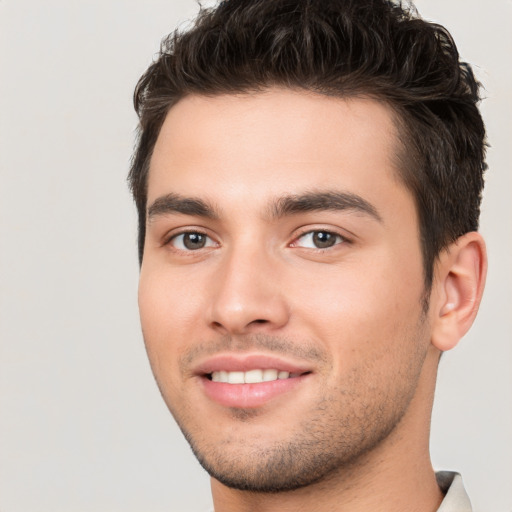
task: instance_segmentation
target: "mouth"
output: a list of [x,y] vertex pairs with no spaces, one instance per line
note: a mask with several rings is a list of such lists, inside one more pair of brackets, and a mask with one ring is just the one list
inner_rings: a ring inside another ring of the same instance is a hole
[[279,397],[297,390],[313,373],[311,369],[272,356],[252,355],[225,355],[212,358],[202,364],[197,368],[195,373],[201,383],[203,391],[208,399],[222,406],[232,408],[255,408],[263,406]]
[[253,369],[248,371],[228,371],[224,370],[216,371],[206,375],[206,378],[214,382],[233,384],[257,384],[265,382],[270,382],[278,380],[284,380],[298,377],[311,372],[297,373],[291,373],[287,371],[275,369]]

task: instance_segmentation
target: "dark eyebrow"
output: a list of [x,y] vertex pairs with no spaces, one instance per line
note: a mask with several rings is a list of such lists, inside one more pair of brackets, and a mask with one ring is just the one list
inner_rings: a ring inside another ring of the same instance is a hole
[[171,193],[164,196],[158,197],[148,208],[147,213],[148,221],[151,221],[156,216],[168,214],[180,214],[196,216],[212,219],[217,219],[218,215],[213,206],[207,202],[201,199],[192,197],[184,197],[175,193]]
[[291,215],[306,212],[326,210],[350,210],[368,215],[382,223],[382,218],[375,207],[370,203],[361,197],[352,193],[332,191],[324,192],[310,192],[299,195],[286,196],[278,199],[271,206],[271,216],[277,219],[287,215]]

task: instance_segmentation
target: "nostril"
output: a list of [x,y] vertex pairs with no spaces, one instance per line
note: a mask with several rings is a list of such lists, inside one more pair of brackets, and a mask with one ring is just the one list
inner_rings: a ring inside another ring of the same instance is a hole
[[257,319],[250,323],[256,323],[261,324],[266,323],[269,321],[262,319]]

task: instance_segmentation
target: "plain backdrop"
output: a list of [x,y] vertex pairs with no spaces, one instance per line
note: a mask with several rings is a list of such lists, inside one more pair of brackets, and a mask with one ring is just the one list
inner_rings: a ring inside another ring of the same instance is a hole
[[[204,511],[210,502],[208,478],[191,454],[160,397],[146,361],[137,313],[136,214],[125,182],[137,121],[131,104],[134,84],[156,54],[161,38],[179,24],[185,25],[198,9],[194,0],[0,0],[0,425],[0,512],[99,512]],[[481,229],[488,242],[490,268],[486,293],[476,325],[455,350],[445,355],[441,363],[432,430],[432,456],[436,468],[461,470],[476,511],[512,512],[512,146],[511,122],[512,116],[512,2],[508,0],[421,0],[416,3],[424,17],[445,24],[457,40],[462,58],[470,62],[486,88],[483,110],[491,146]]]

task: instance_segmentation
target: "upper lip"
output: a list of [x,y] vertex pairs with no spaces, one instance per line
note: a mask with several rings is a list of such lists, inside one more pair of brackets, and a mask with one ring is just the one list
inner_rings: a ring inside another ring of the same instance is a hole
[[249,371],[255,369],[275,369],[279,371],[283,371],[300,374],[311,372],[312,369],[305,364],[298,363],[290,361],[284,358],[273,355],[259,354],[254,354],[227,353],[215,355],[199,362],[193,369],[193,373],[197,375],[207,375],[217,371]]

